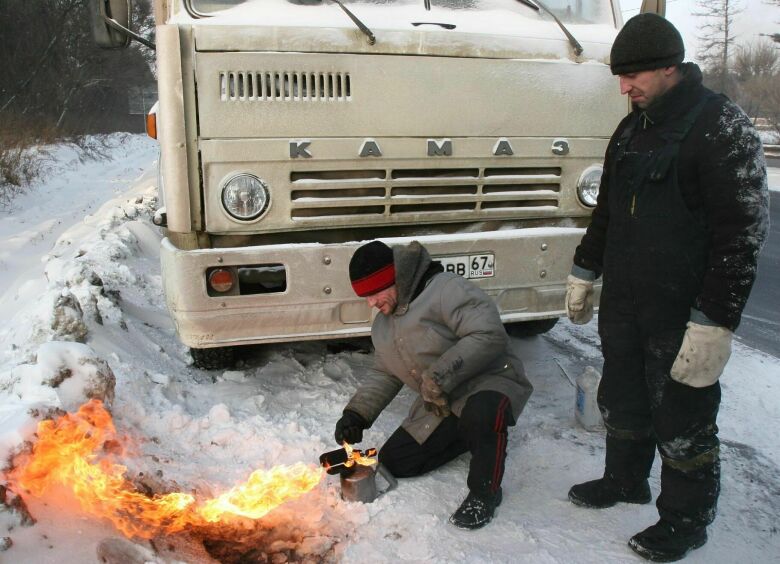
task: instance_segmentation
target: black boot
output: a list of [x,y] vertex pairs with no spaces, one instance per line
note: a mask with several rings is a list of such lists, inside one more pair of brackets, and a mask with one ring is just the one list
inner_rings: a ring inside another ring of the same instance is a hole
[[470,491],[468,495],[459,508],[454,512],[450,518],[450,523],[459,528],[471,530],[480,528],[490,522],[494,515],[496,509],[500,504],[502,500],[502,491],[501,488],[494,494],[487,494],[481,495]]
[[707,533],[705,527],[683,530],[677,528],[664,519],[633,536],[627,544],[642,557],[655,562],[673,562],[681,559],[690,551],[704,545],[707,541]]
[[649,503],[652,498],[647,480],[642,481],[633,486],[627,487],[622,487],[616,482],[607,478],[599,479],[575,485],[569,490],[568,497],[571,502],[580,506],[599,509],[613,506],[618,502],[641,504]]

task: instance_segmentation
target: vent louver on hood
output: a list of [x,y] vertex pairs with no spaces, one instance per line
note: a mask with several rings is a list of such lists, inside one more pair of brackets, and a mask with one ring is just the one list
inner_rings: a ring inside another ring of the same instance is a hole
[[281,71],[220,71],[219,75],[220,101],[286,101],[309,102],[336,101],[351,101],[352,85],[349,73],[343,72],[303,72]]

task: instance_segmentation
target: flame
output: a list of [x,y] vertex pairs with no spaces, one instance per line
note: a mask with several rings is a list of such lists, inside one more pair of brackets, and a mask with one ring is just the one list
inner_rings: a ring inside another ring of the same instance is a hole
[[237,516],[258,519],[280,505],[301,496],[315,487],[323,477],[322,469],[298,463],[291,466],[277,466],[269,470],[255,470],[244,484],[235,487],[213,499],[200,499],[189,493],[158,494],[149,497],[139,492],[125,476],[126,467],[112,461],[112,453],[105,447],[117,444],[117,435],[110,415],[99,400],[90,400],[74,414],[69,413],[55,419],[40,422],[37,431],[38,439],[31,454],[18,458],[16,467],[9,476],[14,491],[24,490],[36,497],[41,497],[51,488],[59,484],[71,488],[84,512],[109,519],[127,537],[151,538],[160,534],[177,532],[187,528],[235,520]]
[[377,462],[376,456],[377,452],[375,448],[368,449],[364,452],[353,448],[347,441],[343,442],[343,446],[347,454],[347,460],[343,466],[350,467],[355,464],[367,466],[375,465]]

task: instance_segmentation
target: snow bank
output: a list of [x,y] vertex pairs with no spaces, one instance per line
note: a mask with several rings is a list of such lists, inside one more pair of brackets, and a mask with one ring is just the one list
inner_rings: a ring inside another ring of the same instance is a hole
[[769,190],[775,192],[780,192],[780,168],[775,167],[771,167],[767,169]]
[[[156,208],[156,189],[148,184],[136,185],[137,194],[111,199],[110,195],[124,190],[140,172],[148,169],[156,154],[156,145],[144,137],[119,134],[103,139],[111,152],[110,159],[84,162],[76,151],[66,146],[49,148],[52,160],[48,165],[49,181],[16,199],[5,213],[0,231],[3,242],[11,242],[10,249],[0,260],[0,281],[6,284],[0,299],[0,310],[8,321],[0,331],[0,395],[2,402],[3,433],[0,437],[0,459],[5,460],[30,432],[37,417],[56,409],[73,410],[89,398],[98,398],[110,405],[114,399],[115,376],[103,357],[85,344],[109,324],[121,326],[123,314],[118,306],[121,286],[137,279],[118,259],[140,250],[142,237],[137,237],[127,224],[140,215],[151,216]],[[92,216],[83,214],[107,196],[109,200]],[[66,223],[72,216],[83,217],[82,221],[70,226]]]
[[115,377],[107,363],[96,355],[91,348],[83,344],[52,341],[43,344],[38,348],[35,364],[23,364],[12,369],[10,377],[10,393],[22,400],[45,403],[69,411],[76,411],[78,407],[90,399],[99,399],[110,408],[114,398]]

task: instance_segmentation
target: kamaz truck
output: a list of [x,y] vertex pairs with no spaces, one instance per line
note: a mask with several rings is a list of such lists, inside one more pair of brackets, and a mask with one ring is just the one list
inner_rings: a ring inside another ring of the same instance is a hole
[[[165,229],[161,257],[166,302],[181,341],[191,348],[197,366],[216,367],[228,361],[236,345],[368,335],[374,312],[352,292],[348,276],[349,257],[362,242],[378,238],[391,245],[418,239],[444,267],[473,281],[495,300],[504,322],[529,335],[549,329],[563,312],[566,275],[597,198],[605,147],[614,128],[628,108],[608,67],[610,46],[623,20],[616,0],[155,0],[156,46],[159,104],[148,120],[160,144],[160,188],[164,206],[156,216]],[[129,9],[125,0],[98,0],[94,3],[96,40],[107,48],[127,44]]]

